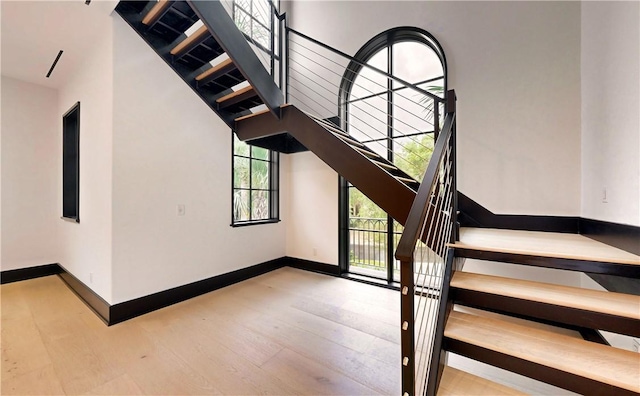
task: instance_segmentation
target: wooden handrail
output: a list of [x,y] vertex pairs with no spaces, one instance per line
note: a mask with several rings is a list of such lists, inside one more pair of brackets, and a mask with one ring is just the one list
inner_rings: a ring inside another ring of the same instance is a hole
[[[437,180],[439,164],[445,154],[448,142],[452,135],[456,115],[455,110],[455,92],[451,90],[447,92],[446,101],[446,115],[443,128],[438,137],[424,177],[410,211],[405,226],[404,231],[398,244],[395,255],[396,259],[406,262],[412,260],[416,242],[420,237],[423,224],[431,219],[426,219],[428,211],[430,198],[432,189]],[[434,216],[433,211],[429,215]]]

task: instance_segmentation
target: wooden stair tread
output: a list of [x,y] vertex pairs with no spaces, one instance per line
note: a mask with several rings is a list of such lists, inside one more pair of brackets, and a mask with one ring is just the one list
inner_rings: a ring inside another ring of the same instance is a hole
[[344,141],[353,146],[363,147],[365,146],[361,143],[341,133],[336,132],[332,131],[334,134]]
[[197,80],[195,81],[200,81],[221,70],[225,68],[230,66],[233,62],[231,58],[229,58],[225,60],[198,75],[195,79]]
[[235,119],[236,122],[256,116],[270,112],[270,110],[269,109],[265,109],[263,110],[242,116]]
[[143,25],[150,25],[154,23],[164,12],[167,8],[171,6],[172,1],[166,0],[159,0],[149,11],[142,20]]
[[233,98],[246,93],[253,90],[253,86],[247,86],[243,88],[226,95],[216,100],[217,103],[222,103]]
[[[269,109],[266,109],[259,111],[239,117],[233,120],[237,122],[264,114],[268,113],[271,111]],[[284,108],[288,106],[290,106],[290,104],[284,104],[280,106],[280,108]]]
[[409,178],[398,176],[394,176],[399,180],[408,183],[416,183],[418,182],[414,180]]
[[451,287],[499,295],[574,308],[589,311],[597,312],[640,320],[640,296],[572,287],[515,279],[458,271],[452,276]]
[[206,26],[203,25],[195,32],[189,36],[177,45],[170,51],[171,55],[175,55],[180,53],[186,48],[190,46],[194,43],[201,40],[205,37],[209,35],[209,32]]
[[378,165],[384,168],[388,169],[393,170],[397,169],[397,167],[391,164],[386,163],[371,159],[373,160],[371,161]]
[[640,256],[635,255],[599,242],[578,234],[555,233],[549,232],[527,231],[463,227],[460,232],[460,241],[449,246],[475,250],[504,253],[589,261],[597,261],[629,265],[640,265]]
[[452,310],[445,328],[445,337],[491,350],[596,381],[634,392],[640,391],[640,354],[574,338],[568,336],[495,319],[466,314]]
[[362,153],[371,158],[380,158],[380,157],[377,153],[370,151],[367,149],[356,146],[350,146]]
[[508,387],[454,368],[449,366],[445,366],[437,394],[439,396],[464,396],[468,395],[487,396],[527,395],[526,394]]

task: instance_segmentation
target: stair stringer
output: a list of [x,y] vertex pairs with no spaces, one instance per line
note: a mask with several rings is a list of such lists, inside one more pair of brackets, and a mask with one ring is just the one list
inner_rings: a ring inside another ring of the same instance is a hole
[[187,0],[188,3],[212,35],[238,68],[273,115],[279,117],[279,108],[285,102],[282,92],[248,43],[246,39],[229,15],[220,1],[199,1]]
[[365,195],[379,206],[398,222],[404,225],[416,195],[415,191],[375,164],[363,154],[332,133],[329,132],[306,114],[294,106],[290,105],[281,108],[281,116],[279,120],[268,113],[261,114],[241,120],[236,122],[235,132],[240,140],[250,142],[256,139],[285,134],[289,134],[357,188]]

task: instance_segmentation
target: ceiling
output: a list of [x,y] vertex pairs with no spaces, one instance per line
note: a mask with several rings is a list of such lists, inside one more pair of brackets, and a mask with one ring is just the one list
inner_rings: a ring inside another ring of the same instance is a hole
[[[0,0],[1,64],[0,71],[2,75],[53,88],[59,88],[65,85],[76,69],[83,61],[85,54],[90,53],[93,42],[106,32],[111,22],[111,13],[118,1],[108,0],[93,0],[87,6],[85,0],[41,1],[17,0]],[[45,77],[60,50],[64,51],[49,79]]]

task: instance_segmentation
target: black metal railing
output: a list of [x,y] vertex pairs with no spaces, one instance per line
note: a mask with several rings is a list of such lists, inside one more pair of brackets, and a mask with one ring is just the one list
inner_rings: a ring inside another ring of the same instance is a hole
[[[387,217],[381,218],[349,217],[349,265],[352,272],[377,277],[386,278],[386,273],[389,266],[388,257],[389,248],[394,252],[402,232],[402,227],[398,222],[393,222],[393,246],[388,247],[389,220]],[[393,265],[395,270],[399,271],[399,263],[395,259]]]
[[456,130],[455,93],[449,90],[446,97],[446,113],[444,125],[435,145],[434,152],[412,207],[402,236],[396,251],[396,257],[401,263],[401,326],[402,370],[402,393],[407,396],[420,395],[435,395],[439,379],[439,374],[442,333],[445,323],[448,284],[454,262],[452,251],[446,244],[456,241],[457,236],[456,219],[457,207],[456,194]]
[[[359,60],[293,29],[286,28],[286,101],[295,105],[302,110],[319,118],[337,120],[341,128],[384,158],[388,159],[406,173],[419,180],[422,176],[431,151],[442,122],[443,98],[425,88],[428,82],[420,82],[424,87],[408,82]],[[403,104],[392,103],[385,95],[391,86],[395,98]],[[372,97],[382,104],[377,106]],[[389,106],[393,107],[392,115],[388,110]],[[344,85],[349,87],[348,93]]]

